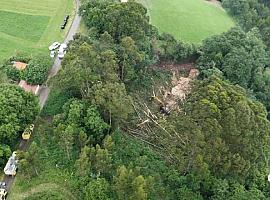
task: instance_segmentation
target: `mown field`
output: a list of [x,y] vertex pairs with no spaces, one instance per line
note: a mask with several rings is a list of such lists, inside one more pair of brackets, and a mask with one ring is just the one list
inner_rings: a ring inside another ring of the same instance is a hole
[[74,5],[73,0],[0,0],[0,62],[13,54],[17,51],[25,51],[30,53],[45,52],[45,51],[50,43],[57,40],[60,41],[63,39],[68,28],[64,31],[59,30],[65,15],[68,14],[72,15]]
[[234,25],[233,21],[223,9],[220,5],[203,0],[141,0],[137,0],[141,3],[146,7],[147,7],[150,15],[151,23],[156,26],[162,32],[167,32],[173,35],[178,39],[181,39],[185,41],[196,43],[200,43],[204,39],[212,35],[218,34],[223,32],[227,30]]

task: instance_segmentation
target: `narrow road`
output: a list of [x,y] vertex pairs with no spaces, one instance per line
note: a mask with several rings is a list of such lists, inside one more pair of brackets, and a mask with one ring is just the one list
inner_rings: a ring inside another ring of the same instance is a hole
[[[64,43],[67,43],[73,39],[73,37],[76,33],[79,27],[80,22],[81,20],[81,16],[79,16],[79,14],[80,0],[75,0],[76,4],[76,13],[72,23],[67,34],[65,38]],[[42,109],[44,106],[48,98],[50,90],[48,87],[42,86],[39,92],[39,100],[40,108]],[[57,57],[56,58],[52,67],[49,73],[48,79],[49,79],[57,74],[61,67],[61,62],[62,60]],[[7,191],[11,191],[10,190],[14,181],[15,177],[5,175],[3,180],[7,185]],[[24,151],[27,149],[28,143],[27,141],[21,139],[18,150]]]

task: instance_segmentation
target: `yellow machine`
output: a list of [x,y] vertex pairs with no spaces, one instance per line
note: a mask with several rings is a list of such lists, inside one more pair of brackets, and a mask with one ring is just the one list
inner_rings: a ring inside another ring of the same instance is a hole
[[24,131],[22,135],[22,138],[25,140],[29,140],[34,128],[34,124],[32,124],[28,126]]
[[152,96],[151,99],[155,101],[159,106],[160,108],[160,112],[164,114],[169,115],[170,113],[170,111],[163,101],[161,100],[156,96]]

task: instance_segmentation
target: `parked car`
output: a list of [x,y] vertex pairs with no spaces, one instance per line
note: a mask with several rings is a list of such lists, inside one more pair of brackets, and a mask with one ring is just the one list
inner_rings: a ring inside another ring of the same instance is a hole
[[60,45],[60,43],[58,42],[54,42],[53,44],[49,46],[49,50],[51,51],[57,49]]
[[61,29],[64,29],[66,27],[69,17],[69,15],[66,15],[65,19],[64,17],[64,21],[62,25],[61,24]]
[[22,134],[23,141],[24,140],[29,140],[34,128],[34,124],[30,124],[30,125],[26,127],[26,128]]
[[62,59],[66,53],[67,44],[64,43],[60,45],[58,53],[58,58]]
[[4,172],[6,175],[15,176],[17,171],[18,163],[17,152],[15,151],[11,154],[13,155],[9,158],[7,163],[4,169]]
[[6,183],[4,182],[0,182],[0,200],[6,200],[7,192],[6,187]]
[[50,57],[53,58],[55,57],[55,51],[51,51],[50,53]]
[[63,20],[67,22],[68,22],[69,16],[70,15],[66,15],[65,19]]

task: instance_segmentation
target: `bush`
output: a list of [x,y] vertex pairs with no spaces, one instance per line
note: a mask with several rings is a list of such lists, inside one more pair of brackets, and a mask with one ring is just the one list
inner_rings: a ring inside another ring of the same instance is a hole
[[62,113],[63,111],[62,106],[73,96],[67,91],[62,91],[56,88],[53,88],[53,90],[51,90],[51,92],[46,104],[42,111],[42,115],[49,116],[53,116]]
[[40,85],[44,83],[47,80],[48,72],[52,64],[51,60],[46,56],[47,57],[41,55],[36,57],[29,62],[29,64],[23,74],[22,78],[26,80],[29,84],[36,85]]
[[47,191],[36,193],[27,198],[29,200],[38,200],[36,199],[42,200],[46,200],[50,199],[57,200],[62,200],[66,199],[65,194],[63,194],[63,193],[59,191],[60,192],[56,191],[50,191],[52,190],[48,191]]

